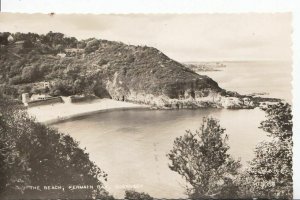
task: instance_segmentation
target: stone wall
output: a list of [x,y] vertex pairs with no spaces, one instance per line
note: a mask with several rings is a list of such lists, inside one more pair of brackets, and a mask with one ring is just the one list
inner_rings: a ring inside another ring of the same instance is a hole
[[58,103],[63,103],[63,101],[61,97],[53,97],[43,100],[37,100],[28,102],[28,107],[32,107],[44,105],[48,105]]
[[70,102],[73,103],[78,103],[88,101],[90,101],[97,98],[94,96],[71,96],[70,98]]

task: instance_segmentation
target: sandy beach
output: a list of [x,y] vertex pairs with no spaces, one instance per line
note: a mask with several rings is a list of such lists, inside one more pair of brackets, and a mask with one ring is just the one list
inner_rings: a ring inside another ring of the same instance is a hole
[[102,111],[106,111],[118,109],[131,108],[147,108],[147,105],[142,105],[126,102],[109,99],[95,99],[95,100],[79,103],[73,103],[66,101],[63,103],[59,103],[50,105],[46,105],[33,107],[28,108],[28,112],[31,116],[35,117],[37,121],[49,124],[58,122],[64,120],[89,114]]

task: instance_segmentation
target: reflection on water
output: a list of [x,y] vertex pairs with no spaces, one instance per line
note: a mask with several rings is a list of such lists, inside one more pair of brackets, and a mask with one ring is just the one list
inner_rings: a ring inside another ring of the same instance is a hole
[[86,147],[92,160],[96,162],[108,175],[108,180],[105,184],[108,191],[118,198],[123,198],[125,187],[135,187],[137,191],[144,191],[157,198],[175,198],[184,197],[184,189],[185,183],[179,175],[168,168],[168,160],[166,155],[172,147],[174,139],[179,136],[184,134],[186,129],[194,130],[199,127],[202,117],[208,116],[212,116],[219,119],[222,126],[226,128],[226,132],[229,136],[230,151],[235,158],[241,158],[244,165],[253,157],[253,149],[258,142],[266,139],[266,134],[261,130],[257,128],[259,124],[264,118],[264,113],[258,109],[250,110],[203,109],[195,110],[142,110],[122,110],[96,114],[83,118],[54,125],[61,131],[68,133],[73,137],[80,142],[80,147]]

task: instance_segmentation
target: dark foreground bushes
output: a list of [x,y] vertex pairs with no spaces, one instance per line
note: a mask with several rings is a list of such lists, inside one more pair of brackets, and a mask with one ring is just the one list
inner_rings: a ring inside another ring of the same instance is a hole
[[225,129],[221,128],[217,120],[212,118],[203,119],[200,129],[193,133],[189,131],[184,135],[175,139],[173,148],[167,156],[171,160],[170,169],[180,174],[188,182],[187,193],[191,199],[251,199],[255,198],[262,199],[293,199],[292,159],[293,155],[292,150],[293,143],[292,142],[292,113],[291,106],[286,103],[278,103],[262,108],[266,113],[266,120],[262,121],[260,128],[266,132],[270,138],[270,141],[259,143],[255,149],[253,160],[241,171],[239,161],[235,161],[228,152],[229,148],[227,143],[228,137],[225,133]]
[[[79,148],[78,142],[74,141],[72,137],[61,133],[56,130],[36,122],[31,118],[27,114],[17,103],[0,96],[0,199],[30,199],[69,198],[84,199],[96,197],[103,199],[112,199],[104,189],[102,180],[106,180],[107,175],[89,159],[89,155],[83,149]],[[52,189],[45,189],[44,186],[51,186]]]

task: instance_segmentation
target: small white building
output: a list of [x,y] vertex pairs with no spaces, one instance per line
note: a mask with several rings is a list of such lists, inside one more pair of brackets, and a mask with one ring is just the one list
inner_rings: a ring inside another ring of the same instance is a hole
[[8,42],[13,42],[14,40],[13,36],[11,35],[9,35],[7,39]]
[[44,89],[49,88],[50,88],[50,82],[48,82],[44,81],[43,84]]
[[49,98],[50,98],[50,96],[45,94],[33,94],[30,99],[32,101],[41,100],[45,100]]

